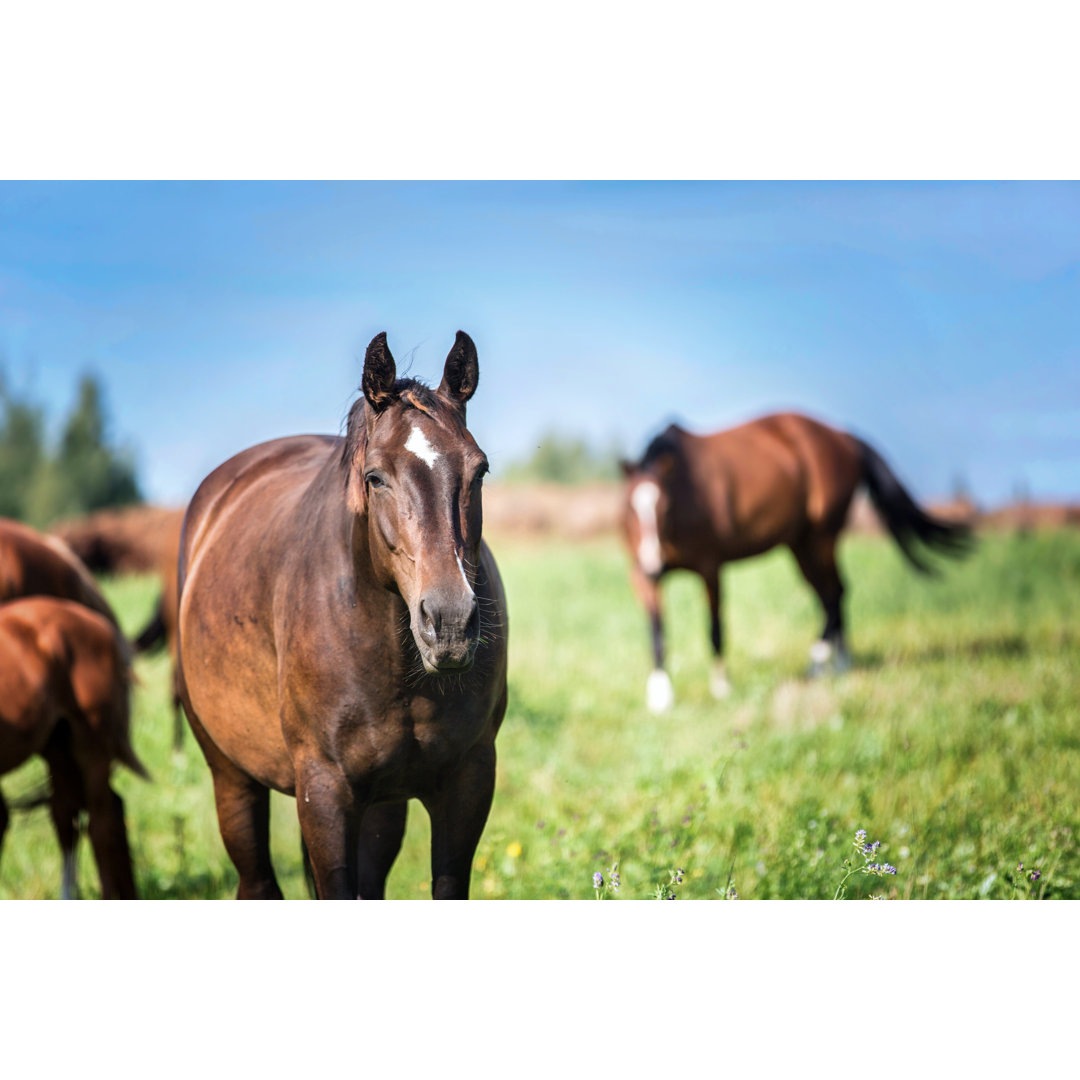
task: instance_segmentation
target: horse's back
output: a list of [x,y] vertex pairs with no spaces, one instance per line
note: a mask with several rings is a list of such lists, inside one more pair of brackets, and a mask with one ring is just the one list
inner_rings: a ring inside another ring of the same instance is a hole
[[224,462],[203,480],[188,506],[181,531],[180,547],[181,587],[192,558],[221,518],[242,502],[257,511],[261,506],[271,513],[275,500],[308,483],[341,441],[332,436],[302,435],[275,439],[246,449]]
[[858,447],[853,437],[799,413],[774,413],[711,435],[689,437],[697,443],[699,486],[704,487],[717,532],[730,544],[730,557],[740,558],[762,552],[779,543],[792,543],[807,530],[841,525],[860,476]]
[[0,601],[31,595],[45,595],[74,601],[101,614],[116,626],[116,617],[90,573],[66,543],[57,537],[42,534],[24,524],[8,519],[0,519]]

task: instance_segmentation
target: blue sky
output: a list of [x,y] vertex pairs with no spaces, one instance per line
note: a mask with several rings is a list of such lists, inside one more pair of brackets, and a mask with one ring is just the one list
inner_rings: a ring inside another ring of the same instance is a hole
[[385,328],[400,369],[436,383],[456,329],[468,330],[480,349],[481,385],[469,411],[471,427],[498,472],[552,426],[639,452],[649,436],[673,418],[696,430],[713,430],[773,409],[802,409],[870,439],[921,497],[948,494],[961,475],[984,503],[1002,502],[1023,482],[1037,498],[1080,496],[1080,184],[661,183],[103,183],[0,183],[0,354],[9,381],[45,404],[54,421],[69,407],[78,373],[91,369],[103,378],[115,435],[135,449],[148,498],[181,503],[216,464],[255,441],[301,431],[338,431],[359,383],[364,345]]

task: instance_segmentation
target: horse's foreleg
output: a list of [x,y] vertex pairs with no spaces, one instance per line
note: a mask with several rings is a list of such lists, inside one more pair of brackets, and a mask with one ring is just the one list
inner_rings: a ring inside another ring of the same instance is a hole
[[714,656],[713,665],[710,675],[710,691],[715,698],[720,699],[728,697],[731,692],[731,686],[727,678],[723,657],[723,642],[721,608],[722,588],[720,568],[711,568],[702,574],[707,593],[710,621],[710,638]]
[[357,850],[357,898],[362,899],[384,899],[386,878],[401,848],[406,825],[407,801],[373,806],[366,810],[359,824]]
[[647,681],[646,690],[647,707],[654,713],[663,712],[670,708],[674,700],[672,685],[664,666],[664,651],[663,626],[660,605],[659,579],[645,575],[635,564],[631,573],[635,590],[648,614],[654,664]]
[[495,786],[495,749],[493,743],[474,747],[458,770],[441,783],[437,792],[423,801],[431,819],[432,899],[468,899],[471,867],[477,846],[489,813]]
[[355,842],[355,831],[352,826],[356,811],[352,789],[340,769],[331,762],[316,759],[296,763],[296,801],[302,836],[307,849],[319,899],[352,899],[356,897],[355,850],[350,850]]

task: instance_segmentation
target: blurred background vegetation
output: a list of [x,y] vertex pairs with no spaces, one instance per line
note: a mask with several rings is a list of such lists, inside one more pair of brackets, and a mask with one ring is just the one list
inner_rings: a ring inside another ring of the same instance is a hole
[[114,442],[107,415],[102,384],[93,374],[84,374],[79,381],[75,402],[60,427],[58,439],[49,439],[45,408],[26,394],[15,391],[0,369],[0,516],[16,518],[43,529],[60,519],[72,517],[100,509],[142,503],[142,496],[137,478],[135,460],[132,451]]
[[613,437],[606,445],[597,446],[581,435],[550,428],[542,437],[531,454],[508,465],[497,479],[509,483],[544,482],[571,485],[617,480],[619,476],[618,461],[626,455],[619,440]]

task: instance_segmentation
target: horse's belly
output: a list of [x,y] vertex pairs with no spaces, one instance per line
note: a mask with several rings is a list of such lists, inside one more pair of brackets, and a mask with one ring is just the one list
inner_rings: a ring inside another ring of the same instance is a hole
[[209,589],[206,582],[223,580],[213,575],[213,559],[208,556],[195,562],[186,580],[180,610],[180,644],[184,684],[196,719],[221,752],[239,768],[267,786],[290,793],[294,790],[294,773],[281,728],[277,689],[277,661],[263,611],[257,606],[255,593],[248,597],[234,584]]

